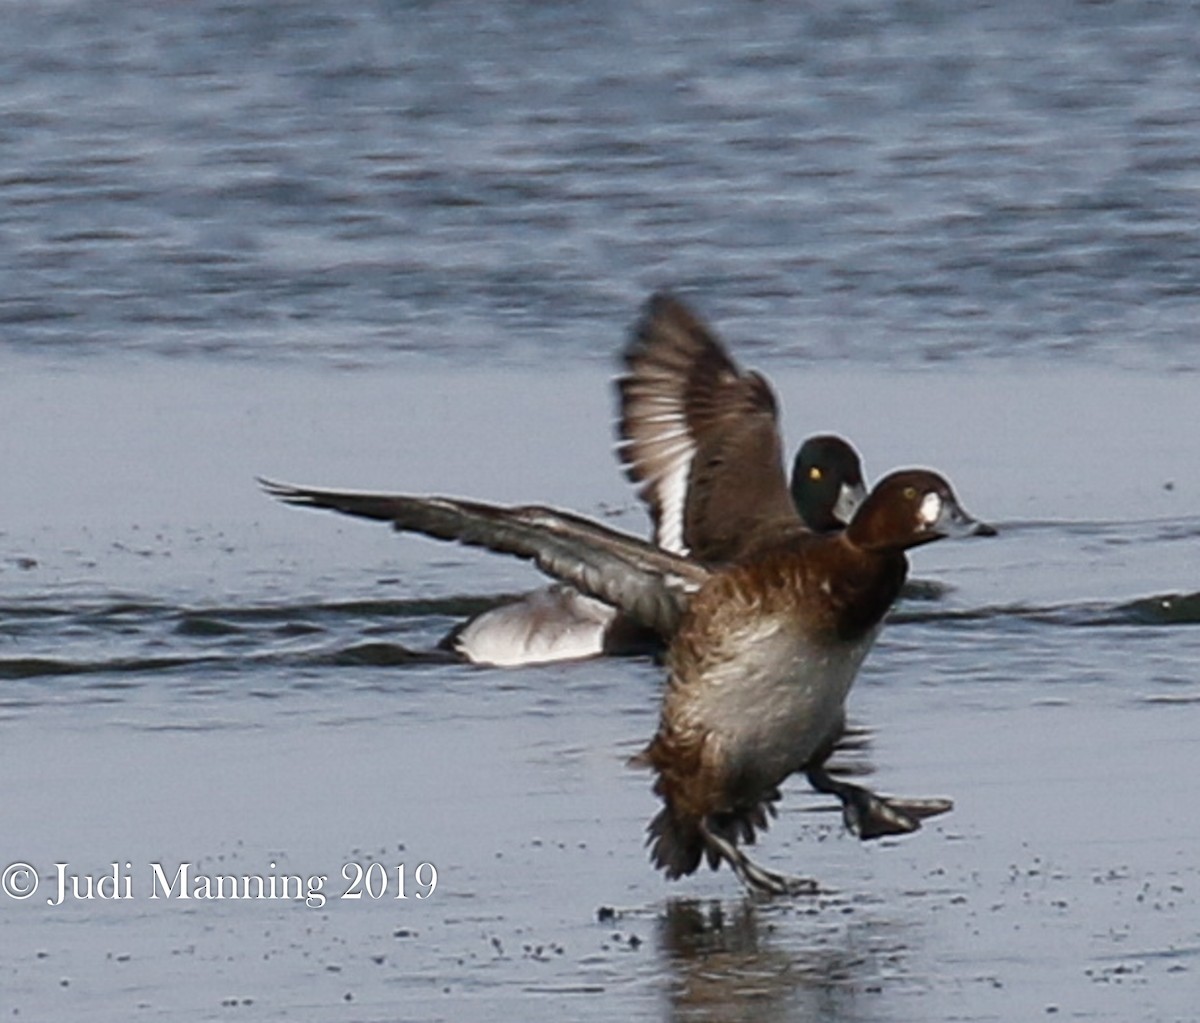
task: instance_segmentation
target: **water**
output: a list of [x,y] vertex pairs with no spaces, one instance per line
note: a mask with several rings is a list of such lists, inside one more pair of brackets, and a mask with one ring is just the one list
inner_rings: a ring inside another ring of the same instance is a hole
[[222,4],[104,3],[25,3],[6,13],[0,130],[0,227],[8,256],[0,293],[5,341],[33,351],[112,354],[113,350],[380,365],[426,360],[434,350],[453,360],[608,359],[615,328],[654,285],[701,289],[734,335],[795,358],[904,363],[1017,357],[1195,368],[1199,111],[1193,6],[1144,3],[1056,5],[868,2],[834,9],[798,4]]
[[[0,1009],[40,1018],[543,1019],[795,1020],[1193,1019],[1200,939],[1195,825],[1200,592],[1196,355],[1199,86],[1193,7],[1155,4],[560,5],[44,3],[6,9],[0,56],[0,611],[0,868],[27,861],[41,876],[33,898],[0,897]],[[726,872],[666,884],[646,864],[640,834],[655,805],[645,778],[623,763],[654,730],[661,670],[640,659],[494,671],[423,658],[461,617],[538,581],[524,566],[269,502],[253,477],[555,503],[642,533],[646,522],[611,455],[612,358],[648,290],[667,283],[694,299],[744,361],[768,372],[782,400],[789,449],[816,429],[852,436],[873,479],[898,464],[934,464],[1001,537],[917,551],[914,590],[897,608],[850,699],[871,744],[851,759],[882,791],[954,797],[956,809],[907,840],[865,847],[846,837],[825,803],[794,783],[758,855],[774,868],[813,874],[829,891],[817,900],[747,901]],[[172,875],[182,861],[204,874],[326,876],[327,902],[151,899],[154,862]],[[49,904],[59,861],[79,874],[129,876],[133,899]],[[387,867],[387,898],[344,899],[343,865]],[[435,863],[438,888],[420,901],[413,870]],[[392,899],[404,863],[408,899]]]

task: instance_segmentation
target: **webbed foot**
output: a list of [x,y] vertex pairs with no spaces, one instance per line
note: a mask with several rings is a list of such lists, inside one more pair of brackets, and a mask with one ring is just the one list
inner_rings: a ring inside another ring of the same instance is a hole
[[907,834],[919,829],[923,819],[939,815],[953,809],[953,801],[942,798],[914,799],[880,796],[860,786],[834,778],[821,767],[807,772],[808,779],[816,790],[837,796],[842,804],[844,821],[848,830],[864,841],[892,835]]
[[746,887],[753,891],[773,895],[815,895],[821,891],[815,879],[782,874],[766,869],[753,862],[731,841],[715,831],[702,821],[699,827],[706,842],[729,866]]

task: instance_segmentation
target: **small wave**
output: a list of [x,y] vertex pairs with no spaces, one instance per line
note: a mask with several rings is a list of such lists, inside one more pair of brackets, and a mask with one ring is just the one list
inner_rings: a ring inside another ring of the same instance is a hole
[[309,663],[326,666],[343,667],[389,667],[419,664],[448,664],[459,663],[461,659],[450,652],[438,649],[424,650],[414,650],[400,644],[384,642],[369,642],[350,645],[338,650],[321,654],[309,659]]
[[[0,681],[23,681],[68,677],[140,675],[169,672],[178,673],[200,669],[227,673],[245,669],[275,666],[298,670],[313,667],[387,667],[452,664],[462,662],[456,654],[439,648],[415,649],[393,642],[367,641],[297,652],[293,651],[219,655],[135,656],[92,660],[44,657],[22,657],[0,658]],[[121,690],[139,688],[142,683],[115,678],[87,683],[89,689]]]
[[241,634],[244,630],[235,624],[208,614],[189,614],[185,613],[181,618],[175,630],[179,635],[198,637],[214,637]]
[[1193,515],[1134,519],[1014,519],[990,523],[999,529],[1003,536],[1043,533],[1062,533],[1077,536],[1135,535],[1143,539],[1183,540],[1193,538],[1200,534],[1200,517]]
[[1157,625],[1189,625],[1200,624],[1200,592],[1186,594],[1169,594],[1138,599],[1119,606],[1115,610],[1134,624]]
[[1150,705],[1187,705],[1200,704],[1200,693],[1192,693],[1154,693],[1141,697],[1141,702]]
[[166,671],[213,662],[212,657],[157,656],[140,658],[136,657],[95,660],[77,660],[37,657],[0,658],[0,680],[24,680],[46,677],[71,676],[108,673],[118,673],[122,674]]
[[945,599],[956,589],[949,584],[934,580],[910,579],[905,582],[901,594],[901,600],[934,603]]
[[454,617],[475,615],[520,598],[522,594],[503,593],[484,595],[453,595],[431,598],[360,599],[341,601],[299,601],[294,603],[198,606],[188,606],[124,597],[70,604],[62,604],[36,599],[25,602],[0,604],[0,620],[71,618],[83,622],[95,623],[107,620],[174,617],[184,622],[198,621],[202,630],[207,623],[270,622],[308,616],[378,616],[416,618],[438,616]]
[[889,621],[898,624],[912,624],[1016,620],[1038,624],[1069,627],[1200,625],[1200,593],[1159,595],[1121,602],[1080,602],[1070,604],[1039,606],[1020,603],[969,608],[901,608],[889,615]]
[[249,623],[287,621],[308,617],[354,617],[373,616],[394,618],[461,617],[473,616],[519,597],[514,594],[494,595],[453,595],[437,598],[362,599],[345,601],[309,601],[281,604],[180,609],[181,614],[200,617],[213,622],[238,622]]

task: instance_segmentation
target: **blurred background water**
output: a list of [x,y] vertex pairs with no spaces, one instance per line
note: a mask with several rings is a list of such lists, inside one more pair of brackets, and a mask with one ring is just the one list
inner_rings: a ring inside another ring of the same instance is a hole
[[[500,3],[36,1],[4,6],[0,32],[0,862],[30,861],[50,885],[56,860],[96,873],[126,859],[140,884],[151,860],[264,873],[269,862],[335,875],[344,860],[435,861],[440,891],[425,904],[121,904],[0,900],[0,1007],[30,1017],[207,1019],[239,1007],[270,1019],[836,1019],[841,1020],[1192,1019],[1200,952],[1196,758],[1200,696],[1200,438],[1195,427],[1200,361],[1200,7],[1156,2]],[[538,579],[523,566],[269,503],[252,477],[562,504],[641,534],[646,519],[612,459],[610,375],[629,326],[649,291],[665,285],[694,302],[743,361],[768,373],[782,398],[789,449],[815,429],[844,431],[862,449],[870,476],[916,461],[946,470],[969,509],[1001,527],[997,541],[924,548],[913,560],[921,587],[898,607],[850,700],[854,720],[875,730],[863,761],[886,791],[954,796],[957,809],[903,843],[859,847],[797,782],[760,854],[772,867],[813,873],[835,891],[810,904],[747,901],[723,872],[667,886],[645,864],[639,836],[655,800],[623,761],[654,729],[661,669],[643,660],[496,671],[421,661],[450,625]]]
[[57,2],[10,5],[0,48],[0,320],[3,345],[64,358],[135,353],[381,365],[400,359],[520,361],[609,359],[615,331],[652,286],[701,289],[732,334],[791,358],[897,364],[1001,358],[1077,360],[1154,368],[1196,368],[1200,117],[1196,6],[1189,3],[972,3],[907,0],[842,3],[273,3]]

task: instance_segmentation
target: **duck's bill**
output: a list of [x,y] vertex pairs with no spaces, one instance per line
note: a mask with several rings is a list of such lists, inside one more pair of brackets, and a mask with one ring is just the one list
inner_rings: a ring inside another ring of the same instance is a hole
[[832,511],[833,517],[842,523],[848,524],[853,518],[859,506],[863,503],[867,496],[866,486],[861,482],[853,484],[843,482],[839,488],[837,498]]
[[996,536],[997,532],[995,528],[974,518],[954,501],[943,501],[932,525],[931,531],[940,536],[948,538],[963,538],[977,536]]

